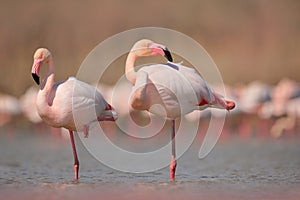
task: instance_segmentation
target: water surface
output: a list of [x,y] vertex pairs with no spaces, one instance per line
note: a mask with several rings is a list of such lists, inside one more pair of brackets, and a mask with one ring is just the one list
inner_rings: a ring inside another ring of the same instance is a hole
[[205,159],[199,160],[197,156],[200,145],[195,143],[178,161],[176,182],[169,182],[169,169],[165,168],[156,172],[137,174],[120,172],[105,166],[101,164],[88,153],[76,137],[77,146],[80,162],[80,176],[79,181],[73,181],[73,156],[69,139],[60,139],[50,134],[34,134],[29,130],[15,130],[13,134],[8,134],[8,130],[1,130],[0,141],[0,199],[63,199],[67,198],[78,199],[86,198],[93,199],[105,198],[118,199],[130,199],[138,197],[145,199],[162,198],[183,199],[181,198],[199,199],[300,199],[300,143],[299,139],[264,140],[252,139],[246,141],[233,138],[222,142],[217,143],[216,147]]

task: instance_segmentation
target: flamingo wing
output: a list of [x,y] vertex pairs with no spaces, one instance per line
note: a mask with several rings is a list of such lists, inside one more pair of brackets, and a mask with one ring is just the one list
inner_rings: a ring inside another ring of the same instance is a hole
[[203,101],[210,103],[214,101],[214,99],[215,99],[213,94],[214,92],[212,88],[208,86],[208,85],[204,79],[194,70],[196,69],[190,68],[185,66],[180,63],[174,63],[168,62],[167,65],[171,65],[176,66],[177,69],[178,67],[178,71],[189,81],[195,92],[197,96],[198,100],[199,104],[200,103]]
[[87,125],[94,121],[96,121],[98,117],[102,116],[106,109],[110,107],[102,95],[98,92],[96,88],[73,77],[70,77],[67,81],[59,83],[54,84],[48,98],[48,103],[54,108],[52,108],[55,112],[56,115],[55,118],[56,123],[63,126],[67,125],[66,128],[79,131],[83,130],[85,125]]

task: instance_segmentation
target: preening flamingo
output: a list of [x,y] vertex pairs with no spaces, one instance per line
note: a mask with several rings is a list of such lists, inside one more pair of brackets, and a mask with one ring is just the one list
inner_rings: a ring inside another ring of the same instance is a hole
[[[40,89],[37,96],[36,103],[37,109],[40,116],[48,125],[55,127],[63,127],[69,130],[72,146],[74,158],[74,165],[75,179],[78,179],[79,162],[74,141],[73,131],[83,131],[86,137],[88,136],[89,126],[92,122],[103,121],[115,121],[117,118],[117,114],[114,110],[111,105],[108,104],[100,93],[94,87],[75,78],[71,77],[64,82],[54,83],[54,65],[52,56],[49,50],[44,48],[38,48],[34,54],[34,62],[31,70],[33,78],[38,85],[40,84]],[[47,64],[48,68],[47,72],[41,84],[39,80],[40,74],[40,68],[44,63]],[[80,112],[81,117],[75,121],[74,116],[74,112]]]
[[[175,180],[176,161],[175,144],[175,119],[194,110],[202,110],[208,107],[214,107],[222,109],[231,110],[235,107],[235,103],[232,101],[226,100],[219,94],[213,91],[194,69],[186,67],[180,64],[173,63],[172,57],[167,48],[163,45],[155,43],[153,41],[146,39],[142,39],[134,44],[128,55],[125,68],[126,78],[134,85],[132,94],[130,100],[131,107],[137,110],[147,110],[152,113],[165,117],[171,120],[172,155],[170,167],[170,179]],[[154,64],[144,66],[138,70],[135,69],[135,62],[138,57],[147,56],[155,56],[158,55],[166,56],[169,62],[165,64]]]

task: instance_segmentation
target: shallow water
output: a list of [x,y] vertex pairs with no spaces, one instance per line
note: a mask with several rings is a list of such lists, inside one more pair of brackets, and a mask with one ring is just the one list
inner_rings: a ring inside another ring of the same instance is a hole
[[199,199],[300,199],[300,139],[289,140],[285,139],[279,140],[261,140],[253,139],[246,141],[233,138],[223,142],[219,142],[206,159],[199,160],[197,156],[200,145],[195,143],[178,161],[176,175],[176,182],[169,182],[169,169],[165,168],[156,172],[136,174],[120,172],[105,166],[96,161],[85,149],[77,137],[77,146],[80,162],[80,176],[79,181],[73,181],[73,159],[70,141],[66,139],[58,139],[48,134],[34,134],[29,130],[16,130],[13,135],[8,135],[6,130],[1,130],[0,141],[0,199],[30,199],[63,199],[67,198],[78,199],[86,198],[93,199],[99,199],[99,197],[115,199],[130,199],[138,197],[145,199],[162,198],[183,199],[181,198]]

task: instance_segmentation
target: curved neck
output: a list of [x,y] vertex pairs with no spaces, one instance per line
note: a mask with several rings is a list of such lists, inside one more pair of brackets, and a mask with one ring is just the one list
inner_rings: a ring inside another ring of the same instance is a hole
[[126,78],[134,85],[136,81],[137,72],[135,70],[134,65],[137,58],[138,57],[134,52],[130,51],[127,58],[126,62],[125,71]]
[[40,86],[40,92],[42,99],[43,103],[49,105],[48,100],[48,98],[54,83],[54,64],[52,58],[50,58],[47,64],[48,70],[45,77],[44,78]]

